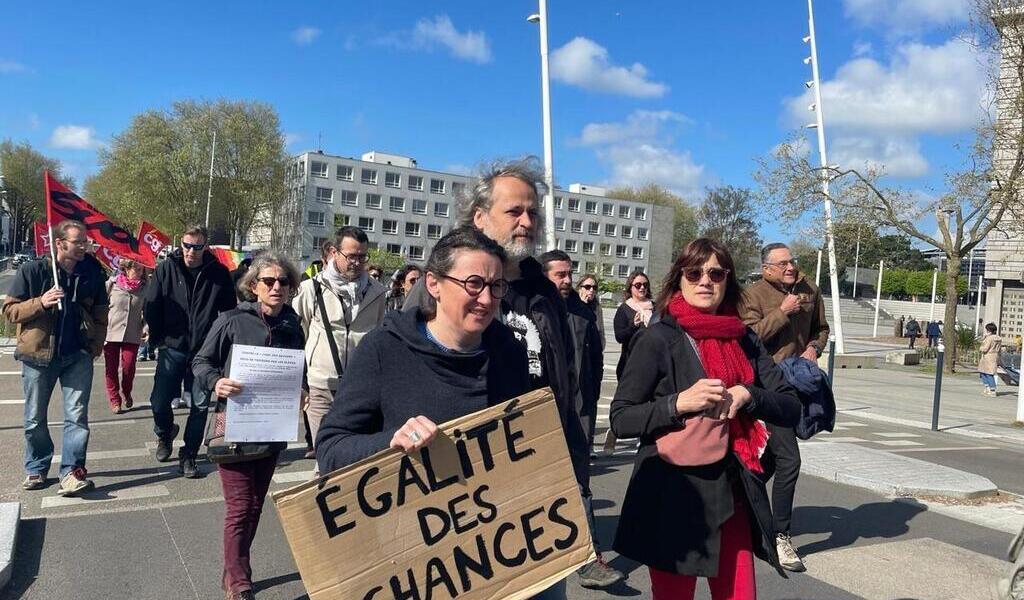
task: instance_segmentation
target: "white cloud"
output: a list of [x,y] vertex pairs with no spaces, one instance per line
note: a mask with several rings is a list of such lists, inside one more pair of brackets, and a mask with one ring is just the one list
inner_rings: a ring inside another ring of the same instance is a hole
[[447,48],[452,55],[460,59],[480,64],[489,63],[492,59],[490,44],[485,33],[480,31],[474,31],[458,32],[448,15],[439,15],[431,19],[422,19],[417,22],[412,33],[414,48],[431,49],[438,45]]
[[95,138],[95,130],[91,127],[75,125],[62,125],[55,128],[50,139],[50,143],[53,147],[58,148],[82,150],[94,149],[104,145],[101,141]]
[[898,35],[915,33],[930,27],[947,26],[966,21],[970,14],[969,0],[843,0],[845,15],[863,25],[881,28]]
[[829,161],[844,167],[862,170],[872,170],[896,177],[919,177],[928,173],[929,163],[920,152],[920,144],[915,139],[897,136],[885,137],[872,137],[840,136],[834,138],[830,145]]
[[853,55],[856,57],[862,57],[871,55],[873,51],[873,46],[871,42],[863,41],[858,41],[854,43],[853,50]]
[[657,183],[684,197],[696,197],[706,181],[705,166],[696,162],[689,151],[676,148],[674,142],[674,132],[693,122],[687,117],[671,111],[646,111],[638,110],[629,115],[623,122],[591,123],[584,126],[578,141],[581,145],[593,148],[600,162],[604,163],[610,170],[607,184],[614,186],[622,185],[639,186],[649,183]]
[[30,70],[26,65],[13,61],[0,59],[0,74],[6,74],[27,72]]
[[305,137],[301,134],[297,133],[284,133],[284,142],[285,146],[292,146],[292,145],[302,141]]
[[551,77],[556,80],[590,90],[642,98],[655,98],[664,96],[670,88],[666,84],[649,80],[646,67],[638,62],[628,67],[615,65],[610,62],[607,49],[586,37],[576,37],[565,45],[553,51],[550,56]]
[[291,38],[293,42],[299,45],[310,45],[322,34],[321,30],[317,28],[309,26],[304,26],[294,30],[291,34]]

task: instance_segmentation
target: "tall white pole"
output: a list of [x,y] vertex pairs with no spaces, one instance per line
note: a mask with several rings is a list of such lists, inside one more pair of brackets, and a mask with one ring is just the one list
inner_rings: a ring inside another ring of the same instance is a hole
[[206,208],[205,225],[208,229],[209,225],[211,200],[212,196],[212,183],[216,145],[216,130],[214,130],[212,147],[211,152],[210,169],[209,174],[208,195]]
[[979,332],[978,330],[981,321],[980,308],[981,298],[983,279],[983,275],[979,275],[978,282],[978,287],[976,303],[976,310],[974,328],[974,335],[977,336]]
[[879,265],[879,269],[878,280],[876,290],[876,297],[874,321],[873,332],[873,336],[871,337],[877,338],[878,334],[878,326],[882,285],[884,265],[884,260],[880,260]]
[[859,259],[860,243],[860,228],[858,227],[856,247],[855,263],[852,298],[856,299],[857,286],[858,280]]
[[815,273],[815,286],[820,288],[820,277],[822,257],[822,251],[818,249],[817,256],[817,261]]
[[934,321],[934,317],[936,296],[936,291],[938,270],[936,269],[933,273],[933,278],[931,298],[931,304],[930,308],[929,321]]
[[966,306],[970,306],[970,286],[973,280],[973,261],[974,249],[972,248],[969,254],[969,258],[968,279],[967,277],[968,286],[966,302]]
[[815,110],[817,118],[816,126],[820,160],[822,171],[822,189],[824,197],[824,207],[831,293],[833,300],[832,304],[833,314],[832,330],[836,337],[836,353],[845,354],[845,348],[840,305],[840,300],[832,214],[832,205],[829,193],[829,179],[824,128],[824,120],[820,89],[820,82],[813,12],[813,0],[808,0],[808,14],[809,40],[811,51],[811,61],[815,102]]
[[543,131],[546,195],[544,209],[545,222],[544,227],[547,250],[552,250],[556,248],[555,232],[554,186],[551,117],[548,42],[547,0],[539,0],[540,51],[541,55]]
[[[1024,422],[1024,382],[1018,381],[1018,395],[1016,415],[1016,421],[1020,422]],[[1021,353],[1022,359],[1022,364],[1018,365],[1018,373],[1024,369],[1024,352]]]

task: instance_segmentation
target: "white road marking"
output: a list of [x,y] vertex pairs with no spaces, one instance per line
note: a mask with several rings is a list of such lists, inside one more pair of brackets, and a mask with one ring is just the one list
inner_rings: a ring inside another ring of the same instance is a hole
[[10,400],[0,400],[0,405],[24,405],[25,401],[24,399],[14,399]]
[[817,438],[821,441],[834,442],[857,443],[866,442],[867,440],[855,437],[845,437],[829,435],[823,435]]
[[[148,449],[121,449],[123,450],[91,451],[87,451],[87,461],[120,458],[138,457],[149,456],[152,452]],[[60,464],[62,454],[54,454],[52,460],[53,464]]]
[[274,474],[272,480],[275,483],[296,483],[308,481],[313,478],[314,472],[313,470],[306,471],[282,473]]
[[873,434],[880,437],[891,438],[919,438],[922,436],[918,434],[908,433],[877,433]]
[[[147,450],[151,451],[155,451],[157,447],[158,441],[147,441],[146,446]],[[172,446],[174,448],[179,448],[184,446],[184,442],[183,439],[177,439],[173,441]]]
[[866,427],[867,425],[868,424],[858,422],[850,421],[843,423],[843,426],[848,427]]
[[986,446],[970,446],[966,447],[937,447],[895,449],[891,451],[897,453],[914,452],[934,452],[949,451],[972,450],[998,450],[998,447]]
[[870,443],[891,447],[904,446],[902,447],[917,446],[923,446],[924,444],[917,442],[906,440],[889,440],[887,441],[873,441]]
[[81,505],[89,505],[102,502],[109,502],[123,500],[131,500],[167,496],[171,494],[165,485],[152,485],[142,487],[128,488],[107,492],[101,488],[88,492],[82,497],[72,497],[52,496],[44,497],[41,502],[41,509]]

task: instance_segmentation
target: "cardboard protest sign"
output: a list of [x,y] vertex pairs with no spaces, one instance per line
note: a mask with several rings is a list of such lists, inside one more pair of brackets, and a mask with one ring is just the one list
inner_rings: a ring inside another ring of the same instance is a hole
[[392,449],[315,480],[272,495],[310,600],[389,600],[397,598],[482,600],[487,599],[517,600],[531,597],[595,558],[590,532],[552,394],[545,388],[442,425],[443,434],[418,452],[408,455]]

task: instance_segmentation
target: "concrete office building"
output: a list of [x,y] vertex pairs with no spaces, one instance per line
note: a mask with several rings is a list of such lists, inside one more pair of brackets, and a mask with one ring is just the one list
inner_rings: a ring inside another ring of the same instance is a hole
[[[372,247],[398,254],[410,262],[423,265],[435,242],[458,223],[458,201],[475,183],[475,177],[421,169],[412,158],[373,151],[357,159],[307,151],[293,158],[287,172],[289,215],[299,233],[288,250],[305,264],[319,256],[319,249],[337,228],[350,223],[366,231]],[[555,189],[555,228],[558,247],[571,255],[576,273],[596,272],[607,278],[624,279],[635,269],[643,269],[656,282],[667,272],[673,258],[672,239],[673,211],[669,208],[606,197],[604,188],[573,183],[568,190]]]

